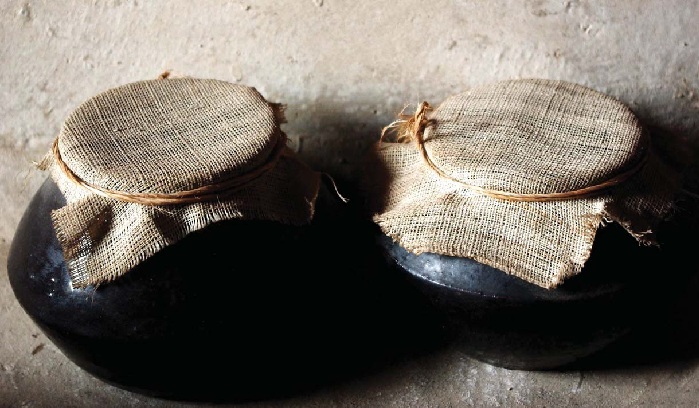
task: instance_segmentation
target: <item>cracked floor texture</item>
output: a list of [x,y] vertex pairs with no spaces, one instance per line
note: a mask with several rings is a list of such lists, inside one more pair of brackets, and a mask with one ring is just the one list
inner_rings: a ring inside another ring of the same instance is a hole
[[[65,116],[81,102],[102,90],[133,81],[154,78],[167,69],[176,75],[216,78],[256,87],[269,100],[287,104],[287,132],[296,151],[314,167],[335,175],[339,182],[351,186],[361,173],[361,156],[404,104],[426,100],[435,104],[454,93],[495,80],[530,77],[571,80],[612,95],[627,103],[645,123],[661,129],[692,152],[699,148],[699,2],[675,0],[596,1],[510,0],[489,1],[455,0],[381,2],[365,0],[223,1],[66,0],[61,2],[4,0],[0,4],[0,289],[0,407],[77,407],[110,406],[177,407],[208,405],[166,401],[127,392],[105,384],[75,366],[39,331],[15,300],[6,273],[7,256],[15,228],[31,197],[46,176],[32,166],[48,149]],[[449,347],[289,398],[246,403],[252,407],[457,407],[464,406],[597,407],[699,407],[699,282],[693,281],[667,321],[606,352],[605,363],[572,372],[533,372],[505,370],[476,361]]]

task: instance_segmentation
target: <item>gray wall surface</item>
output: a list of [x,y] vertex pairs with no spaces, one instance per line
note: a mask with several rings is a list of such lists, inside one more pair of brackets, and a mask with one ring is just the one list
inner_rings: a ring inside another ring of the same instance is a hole
[[[405,104],[426,100],[435,105],[448,96],[477,85],[503,79],[534,77],[573,81],[615,96],[628,104],[646,124],[663,130],[683,151],[697,151],[699,133],[699,2],[678,0],[588,1],[577,0],[415,1],[324,0],[274,1],[192,1],[98,0],[32,1],[3,0],[0,4],[0,284],[0,407],[108,406],[183,406],[125,392],[101,383],[72,364],[37,329],[16,303],[4,270],[10,243],[22,213],[44,176],[31,165],[46,152],[68,113],[84,100],[108,88],[138,80],[154,78],[167,69],[174,75],[213,78],[254,86],[269,100],[286,104],[288,122],[284,127],[299,154],[315,167],[335,175],[341,184],[351,185],[364,170],[360,165],[365,151]],[[613,369],[563,373],[509,371],[477,362],[450,350],[439,355],[407,362],[403,365],[299,397],[252,406],[342,407],[359,406],[496,406],[699,407],[699,359],[689,359]],[[695,330],[698,320],[685,316],[680,325]]]

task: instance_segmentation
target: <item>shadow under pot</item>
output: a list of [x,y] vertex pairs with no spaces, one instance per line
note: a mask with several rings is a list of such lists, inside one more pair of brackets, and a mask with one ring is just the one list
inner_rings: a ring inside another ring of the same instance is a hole
[[[330,364],[331,346],[356,338],[358,320],[353,312],[339,302],[349,302],[330,277],[351,281],[340,267],[330,273],[323,253],[341,257],[326,234],[339,208],[320,181],[319,174],[309,169],[286,148],[277,107],[266,102],[254,89],[213,80],[171,79],[133,83],[99,94],[76,109],[67,120],[44,166],[53,175],[38,190],[19,224],[9,253],[8,272],[14,294],[25,311],[69,359],[98,378],[132,391],[174,399],[262,398],[291,391],[309,381],[301,367],[316,368],[319,374]],[[335,313],[336,321],[327,322],[326,313]]]
[[671,300],[670,289],[679,277],[658,272],[674,268],[667,250],[654,234],[667,221],[679,181],[651,151],[646,130],[623,104],[593,90],[568,82],[541,80],[515,80],[486,85],[449,98],[433,111],[425,102],[398,129],[399,139],[384,138],[371,158],[380,175],[366,184],[373,221],[378,225],[378,244],[390,264],[421,291],[444,320],[457,348],[469,356],[508,369],[537,370],[563,368],[599,351],[624,336],[655,307]]

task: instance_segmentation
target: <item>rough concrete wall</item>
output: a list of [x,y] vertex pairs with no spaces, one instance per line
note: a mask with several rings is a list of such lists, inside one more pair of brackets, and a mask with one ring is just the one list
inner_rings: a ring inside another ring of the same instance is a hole
[[[54,406],[56,399],[72,406],[135,404],[161,406],[160,402],[111,389],[78,370],[40,335],[13,299],[4,270],[9,244],[22,211],[44,175],[32,170],[31,163],[47,150],[65,116],[83,100],[105,89],[136,80],[153,78],[168,68],[174,74],[222,79],[254,86],[268,99],[288,104],[286,132],[307,162],[351,184],[362,171],[359,160],[381,130],[406,103],[428,100],[435,105],[452,93],[494,80],[527,77],[562,79],[577,82],[617,96],[630,105],[646,123],[659,127],[694,150],[699,142],[699,2],[677,0],[593,1],[529,0],[400,2],[309,0],[282,3],[270,0],[250,1],[78,1],[4,1],[0,5],[0,156],[0,213],[0,238],[3,272],[0,276],[0,406]],[[697,406],[698,365],[685,363],[647,369],[569,374],[508,372],[448,353],[435,360],[412,362],[398,370],[293,401],[292,406],[456,406],[461,405],[652,406]],[[42,352],[32,353],[38,344],[47,344]]]
[[255,86],[269,99],[289,104],[289,134],[302,141],[302,152],[320,166],[342,173],[351,173],[356,156],[405,103],[427,100],[435,104],[454,92],[495,80],[524,77],[540,77],[575,81],[622,98],[647,120],[696,135],[699,106],[699,23],[699,2],[681,1],[650,1],[598,2],[533,0],[480,2],[466,1],[402,2],[393,6],[370,1],[302,1],[284,5],[271,1],[196,1],[146,2],[116,1],[2,2],[2,67],[3,118],[0,128],[3,147],[46,146],[69,111],[85,99],[102,90],[131,81],[156,77],[162,70],[171,69],[175,74],[219,78]]

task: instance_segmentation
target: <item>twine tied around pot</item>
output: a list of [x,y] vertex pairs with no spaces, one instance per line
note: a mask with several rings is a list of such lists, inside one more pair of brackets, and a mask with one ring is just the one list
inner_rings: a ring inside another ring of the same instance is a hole
[[428,102],[424,101],[418,105],[414,115],[404,115],[405,108],[398,114],[398,119],[382,129],[380,143],[384,141],[388,133],[395,133],[394,140],[399,143],[414,143],[420,153],[421,158],[427,166],[442,178],[459,184],[472,191],[492,198],[510,201],[533,202],[538,202],[576,199],[595,196],[603,193],[607,190],[624,182],[640,171],[647,162],[648,154],[648,138],[646,132],[642,133],[643,143],[638,152],[639,159],[634,164],[615,175],[601,182],[581,188],[568,191],[537,194],[521,194],[484,188],[461,181],[449,175],[439,168],[431,159],[425,148],[424,134],[427,127],[436,122],[426,116],[433,109]]
[[306,225],[313,219],[321,175],[304,164],[287,145],[287,135],[279,129],[283,119],[283,105],[267,102],[254,88],[211,79],[183,78],[161,75],[161,79],[141,81],[110,89],[89,99],[76,108],[65,121],[41,167],[48,170],[66,199],[66,205],[52,212],[52,220],[73,285],[79,288],[108,282],[126,273],[160,250],[177,242],[193,231],[200,230],[215,222],[231,220],[259,220],[291,225]]
[[280,131],[278,140],[269,158],[261,165],[245,173],[219,180],[196,188],[169,193],[140,193],[121,191],[106,188],[87,182],[74,173],[62,159],[58,145],[59,137],[55,138],[51,150],[53,157],[53,161],[63,173],[63,175],[76,185],[92,193],[106,198],[148,206],[156,206],[189,204],[199,202],[220,200],[251,183],[275,167],[281,157],[289,152],[286,148],[287,136]]
[[372,219],[386,235],[409,251],[418,254],[425,252],[470,258],[545,288],[553,288],[580,272],[589,257],[598,228],[605,223],[617,222],[641,244],[657,244],[655,230],[671,214],[680,183],[680,176],[653,152],[650,134],[630,109],[615,98],[578,84],[541,79],[521,79],[488,84],[451,96],[434,109],[426,102],[419,104],[414,114],[401,113],[397,119],[384,128],[370,160],[379,175],[364,180]]

